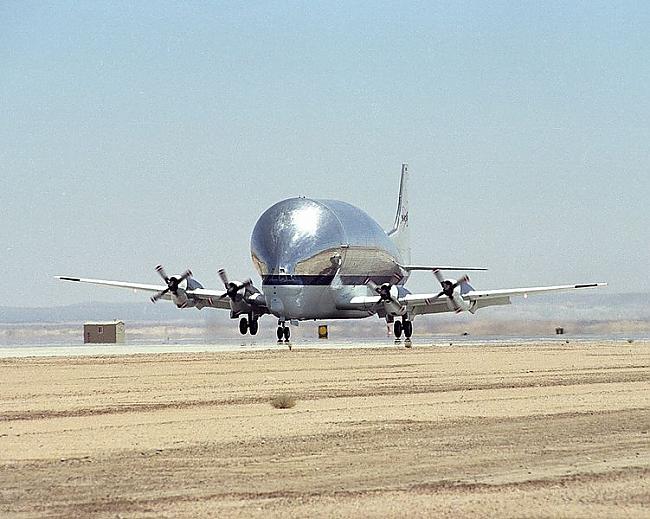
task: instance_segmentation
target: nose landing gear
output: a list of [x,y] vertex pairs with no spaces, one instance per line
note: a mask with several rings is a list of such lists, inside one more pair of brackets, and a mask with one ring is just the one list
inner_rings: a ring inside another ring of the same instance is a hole
[[291,351],[290,338],[290,327],[286,326],[284,322],[280,321],[276,332],[278,343],[282,343],[284,338],[284,342],[288,345]]

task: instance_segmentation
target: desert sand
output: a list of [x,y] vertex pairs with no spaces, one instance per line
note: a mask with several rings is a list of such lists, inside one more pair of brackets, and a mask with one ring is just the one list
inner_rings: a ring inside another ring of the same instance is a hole
[[[268,351],[0,359],[0,516],[5,517],[318,517],[650,517],[650,341],[626,341],[450,346],[423,341],[411,350],[392,346],[358,349],[277,349]],[[275,409],[269,401],[283,392],[296,398],[293,409]]]

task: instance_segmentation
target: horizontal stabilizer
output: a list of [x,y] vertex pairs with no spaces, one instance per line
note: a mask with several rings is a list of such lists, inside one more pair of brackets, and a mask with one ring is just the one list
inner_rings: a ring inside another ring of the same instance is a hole
[[398,265],[403,269],[407,271],[432,271],[436,270],[447,271],[487,271],[488,269],[484,267],[470,267],[448,266],[440,266],[418,265]]

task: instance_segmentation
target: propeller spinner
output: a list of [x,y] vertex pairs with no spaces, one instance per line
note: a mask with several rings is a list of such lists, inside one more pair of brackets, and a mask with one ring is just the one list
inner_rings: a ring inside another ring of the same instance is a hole
[[155,294],[151,297],[151,301],[155,303],[166,294],[171,292],[174,296],[178,295],[178,290],[180,283],[181,283],[192,275],[192,273],[189,269],[187,270],[179,276],[168,277],[163,266],[158,264],[155,269],[167,285],[167,288]]

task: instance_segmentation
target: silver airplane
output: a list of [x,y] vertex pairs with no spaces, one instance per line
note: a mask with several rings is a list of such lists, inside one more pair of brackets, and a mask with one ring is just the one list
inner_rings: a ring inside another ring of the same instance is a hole
[[[443,271],[487,270],[483,268],[411,264],[408,197],[408,166],[402,164],[397,212],[392,230],[385,232],[380,225],[361,209],[341,201],[300,197],[283,200],[268,208],[258,219],[251,236],[251,253],[254,266],[261,277],[261,290],[255,287],[250,278],[243,281],[230,280],[223,269],[218,271],[224,290],[207,289],[194,279],[190,270],[170,277],[160,265],[155,268],[165,284],[147,284],[63,276],[56,276],[62,280],[153,292],[152,302],[162,299],[170,300],[179,308],[216,308],[230,310],[231,319],[239,319],[239,330],[243,334],[257,335],[259,318],[268,313],[278,318],[277,339],[289,343],[290,329],[286,323],[296,324],[303,320],[357,319],[377,315],[391,324],[396,338],[406,337],[408,346],[413,332],[413,319],[419,315],[446,312],[475,312],[482,307],[510,304],[510,297],[546,292],[575,290],[603,286],[607,283],[591,283],[491,290],[474,290],[465,274],[457,279],[445,278]],[[411,294],[404,285],[412,271],[431,271],[441,288],[436,293]]]

